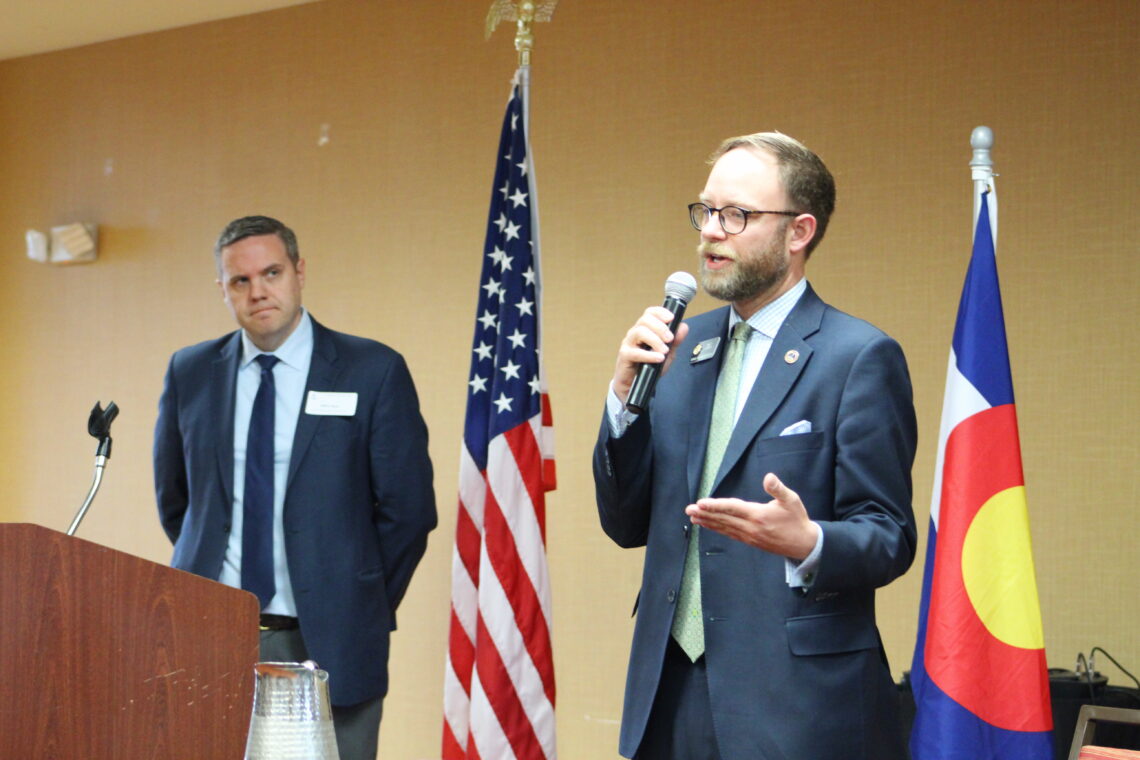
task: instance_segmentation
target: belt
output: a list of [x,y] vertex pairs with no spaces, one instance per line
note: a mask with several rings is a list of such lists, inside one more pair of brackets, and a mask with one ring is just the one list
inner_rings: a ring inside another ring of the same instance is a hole
[[296,617],[287,616],[267,613],[260,614],[260,631],[267,631],[292,630],[299,628],[298,621]]

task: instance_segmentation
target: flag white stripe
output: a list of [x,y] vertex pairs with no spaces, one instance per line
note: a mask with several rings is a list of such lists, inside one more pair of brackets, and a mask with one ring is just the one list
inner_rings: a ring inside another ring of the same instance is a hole
[[470,700],[454,669],[449,656],[445,670],[444,683],[445,702],[444,716],[453,735],[462,743],[467,736],[469,728],[469,721]]
[[485,505],[486,485],[485,479],[464,444],[461,448],[460,461],[459,494],[460,500],[467,511],[479,534],[483,532],[483,513]]
[[530,423],[533,432],[538,444],[541,455],[543,459],[551,459],[555,457],[554,444],[554,433],[552,425],[542,425],[542,414],[531,417]]
[[488,760],[516,760],[516,756],[485,693],[476,668],[473,674],[471,692],[471,735],[481,759]]
[[476,633],[476,621],[478,613],[477,589],[460,557],[459,552],[456,548],[453,552],[452,573],[452,608],[469,641],[474,642]]
[[951,347],[941,423],[937,448],[931,507],[931,518],[936,531],[938,527],[945,447],[949,436],[953,429],[968,417],[990,408],[990,405],[973,384],[958,370],[955,351]]

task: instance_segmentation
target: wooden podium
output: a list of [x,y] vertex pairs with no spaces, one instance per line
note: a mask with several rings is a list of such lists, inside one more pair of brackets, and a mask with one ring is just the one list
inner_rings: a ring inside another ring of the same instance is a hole
[[243,756],[252,707],[253,667],[258,660],[258,603],[252,594],[33,524],[0,524],[0,757],[45,760],[240,760]]

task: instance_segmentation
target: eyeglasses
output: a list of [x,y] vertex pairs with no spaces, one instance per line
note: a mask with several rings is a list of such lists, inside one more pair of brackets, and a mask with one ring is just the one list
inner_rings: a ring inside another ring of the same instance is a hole
[[726,234],[739,234],[745,230],[750,215],[770,214],[796,217],[802,212],[784,211],[748,210],[735,206],[727,206],[720,208],[714,208],[700,202],[689,204],[690,220],[694,228],[699,231],[704,227],[713,213],[717,214],[721,226]]

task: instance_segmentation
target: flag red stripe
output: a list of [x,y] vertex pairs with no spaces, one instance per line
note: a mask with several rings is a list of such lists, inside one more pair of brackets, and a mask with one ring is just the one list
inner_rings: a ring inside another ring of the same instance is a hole
[[450,727],[446,721],[444,721],[442,752],[442,760],[468,760],[468,756],[464,749],[453,734]]
[[555,701],[555,691],[550,634],[540,601],[531,580],[524,570],[513,535],[499,506],[492,493],[488,491],[484,527],[487,538],[488,557],[502,588],[512,607],[516,624],[522,636],[529,655],[542,680],[544,692],[552,705]]
[[458,555],[470,578],[473,587],[477,588],[479,583],[480,534],[468,511],[460,501],[458,511],[455,544]]
[[[543,485],[546,491],[555,490],[557,484],[556,467],[556,462],[552,459],[543,459]],[[544,537],[545,540],[545,532]]]
[[504,433],[504,438],[510,449],[527,491],[538,523],[544,546],[545,546],[545,505],[544,490],[542,486],[543,470],[541,453],[532,428],[528,423],[516,427]]
[[[552,443],[548,451],[541,444],[543,460],[542,484],[545,491],[555,490],[557,486],[556,467]],[[552,408],[548,394],[544,393],[541,396],[541,404],[542,416],[541,421],[545,437],[553,428]],[[544,438],[543,444],[550,443]]]
[[450,621],[449,644],[449,653],[451,666],[469,698],[471,690],[471,677],[475,658],[474,647],[467,635],[453,609]]
[[553,423],[552,416],[552,409],[550,403],[548,394],[543,393],[541,396],[542,424],[545,427],[552,427]]
[[511,746],[517,760],[545,760],[545,754],[527,714],[520,700],[493,640],[480,615],[478,622],[476,662],[480,681],[499,722],[503,732]]

